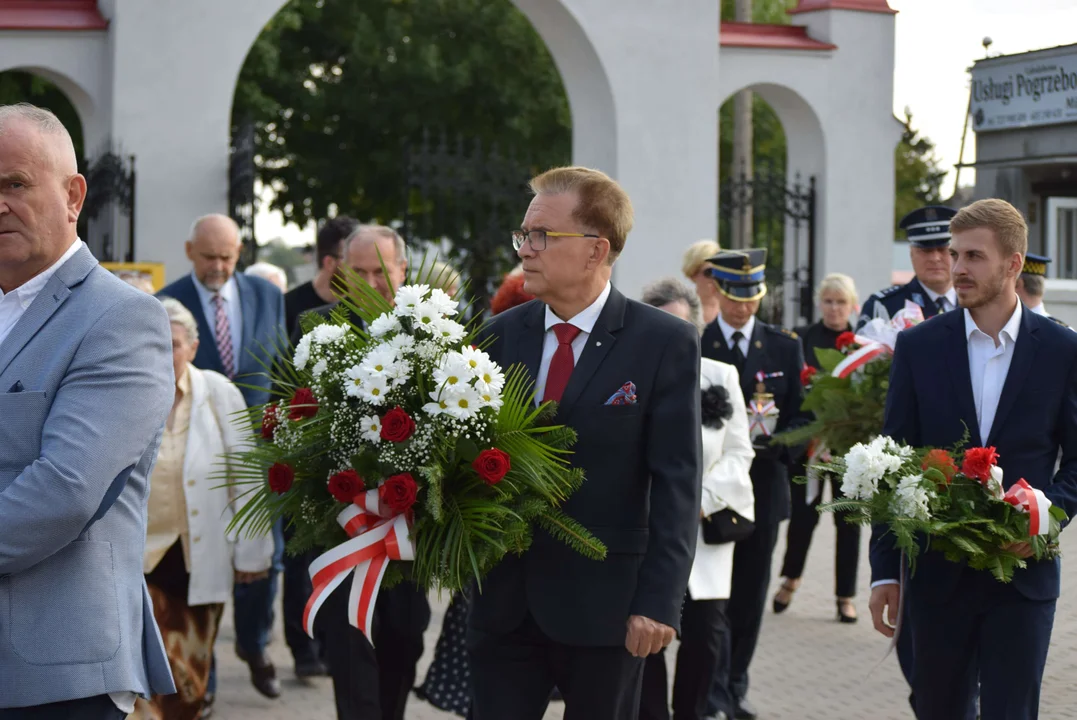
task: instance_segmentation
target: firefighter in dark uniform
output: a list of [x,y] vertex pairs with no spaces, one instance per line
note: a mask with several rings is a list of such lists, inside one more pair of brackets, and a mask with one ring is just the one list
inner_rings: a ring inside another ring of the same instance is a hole
[[957,211],[945,206],[927,206],[911,212],[901,220],[900,227],[905,230],[910,247],[910,254],[915,276],[910,282],[904,285],[896,285],[875,293],[865,302],[857,326],[857,330],[878,315],[888,319],[905,307],[906,300],[910,300],[921,307],[925,319],[957,307],[957,297],[952,285],[951,264],[949,249],[951,237],[948,224]]
[[[720,314],[705,330],[701,342],[703,356],[734,365],[740,374],[740,384],[747,404],[759,393],[771,396],[779,412],[773,433],[788,429],[801,418],[802,388],[799,377],[804,361],[801,345],[795,334],[785,329],[765,323],[754,317],[767,290],[764,278],[766,249],[750,249],[741,251],[725,251],[710,259],[708,272],[718,285]],[[748,670],[757,642],[770,580],[773,554],[781,521],[790,518],[790,466],[800,452],[784,447],[771,447],[765,434],[754,440],[756,455],[750,471],[755,496],[755,532],[735,546],[731,596],[727,607],[731,633],[730,694],[734,700],[735,718],[752,718],[756,715],[747,700]],[[715,714],[722,702],[714,696],[722,691],[716,688],[712,696],[710,714]]]

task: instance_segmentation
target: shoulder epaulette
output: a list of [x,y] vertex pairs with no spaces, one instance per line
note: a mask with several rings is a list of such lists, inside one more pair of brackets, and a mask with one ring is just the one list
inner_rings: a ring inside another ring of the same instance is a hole
[[1050,320],[1064,327],[1070,327],[1067,323],[1058,318],[1054,316],[1047,316]]
[[876,293],[880,297],[885,297],[899,290],[905,286],[903,285],[893,285],[888,288],[881,290]]
[[764,324],[764,328],[774,334],[782,335],[795,340],[799,337],[796,332],[793,331],[780,326],[768,324]]

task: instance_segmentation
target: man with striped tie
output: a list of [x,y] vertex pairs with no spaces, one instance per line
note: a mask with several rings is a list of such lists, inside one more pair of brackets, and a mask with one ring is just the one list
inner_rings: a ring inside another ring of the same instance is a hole
[[[284,300],[280,290],[264,279],[235,272],[241,248],[239,228],[231,218],[223,215],[209,215],[198,219],[193,225],[185,250],[194,270],[161,290],[159,296],[174,297],[195,316],[202,339],[193,364],[200,369],[213,370],[237,381],[249,407],[269,402],[269,378],[265,376],[263,364],[273,363],[272,353],[284,336]],[[252,683],[259,692],[271,698],[279,697],[280,688],[275,669],[265,652],[273,622],[273,609],[283,552],[283,537],[278,526],[274,530],[276,549],[273,567],[268,578],[235,587],[236,652],[250,666]]]

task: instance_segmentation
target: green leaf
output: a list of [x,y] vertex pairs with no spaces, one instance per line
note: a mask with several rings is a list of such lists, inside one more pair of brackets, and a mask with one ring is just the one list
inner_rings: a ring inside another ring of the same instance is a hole
[[480,452],[478,446],[472,439],[465,437],[458,437],[456,444],[456,452],[463,460],[469,464],[473,462],[478,456]]

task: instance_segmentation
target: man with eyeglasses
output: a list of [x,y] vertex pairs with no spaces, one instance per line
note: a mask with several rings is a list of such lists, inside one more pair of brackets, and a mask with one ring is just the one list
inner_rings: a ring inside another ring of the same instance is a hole
[[286,327],[289,338],[295,330],[299,316],[312,309],[333,303],[337,300],[334,284],[343,264],[343,242],[360,225],[356,219],[345,216],[339,216],[326,221],[317,234],[315,247],[317,272],[312,280],[302,284],[285,294],[285,307]]
[[524,290],[537,298],[498,315],[480,332],[478,342],[489,340],[488,353],[504,367],[522,363],[533,381],[537,401],[557,402],[554,423],[568,425],[578,434],[570,461],[585,472],[585,484],[562,507],[607,546],[605,561],[589,560],[537,527],[530,549],[521,556],[511,555],[489,573],[474,596],[468,638],[473,697],[472,720],[542,717],[555,684],[566,702],[566,716],[598,720],[634,720],[638,715],[644,658],[669,644],[680,626],[680,612],[694,554],[699,518],[701,459],[699,338],[693,326],[669,314],[626,298],[611,285],[612,266],[623,248],[633,220],[630,198],[618,184],[600,171],[573,167],[553,169],[531,180],[534,197],[512,242],[523,264]]

